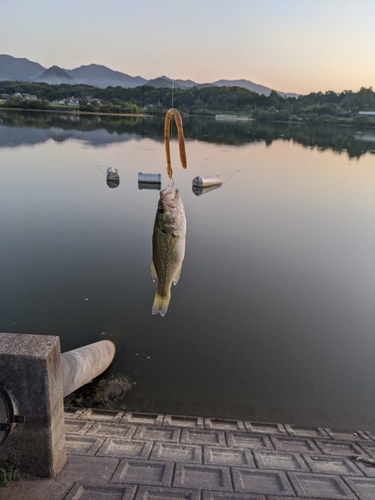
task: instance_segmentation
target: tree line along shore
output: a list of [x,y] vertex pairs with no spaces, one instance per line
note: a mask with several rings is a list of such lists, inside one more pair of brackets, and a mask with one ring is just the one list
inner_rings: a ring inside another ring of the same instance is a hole
[[348,90],[338,93],[332,91],[311,93],[297,97],[281,97],[273,90],[269,96],[261,95],[241,87],[196,87],[189,89],[154,88],[146,85],[134,88],[112,87],[101,89],[87,85],[70,85],[66,84],[54,85],[45,83],[2,81],[0,85],[0,106],[8,108],[51,110],[78,110],[83,112],[121,114],[164,114],[172,105],[173,96],[173,106],[183,114],[190,115],[214,116],[219,113],[250,117],[260,121],[297,121],[324,124],[371,126],[375,125],[375,115],[359,113],[375,111],[375,92],[370,88],[363,87],[357,92]]

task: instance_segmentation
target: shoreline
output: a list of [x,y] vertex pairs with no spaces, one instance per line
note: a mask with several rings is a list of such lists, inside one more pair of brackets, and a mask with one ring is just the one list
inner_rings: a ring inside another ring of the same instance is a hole
[[[75,115],[102,116],[125,117],[154,118],[160,115],[152,115],[144,113],[140,114],[122,113],[111,113],[93,112],[76,110],[48,109],[44,110],[40,109],[10,108],[0,106],[0,110],[11,111],[40,112],[51,113],[70,114]],[[375,129],[375,124],[359,125],[357,126],[353,123],[335,123],[331,122],[325,123],[312,123],[308,121],[282,120],[276,120],[272,121],[255,119],[250,117],[246,120],[233,120],[233,122],[242,121],[259,123],[272,125],[271,124],[279,123],[295,125],[326,126],[355,128],[364,129]],[[186,115],[190,117],[212,118],[215,121],[215,115]],[[222,122],[227,120],[218,120]]]
[[76,110],[50,109],[37,109],[15,108],[8,108],[0,105],[0,110],[13,111],[39,112],[54,113],[68,114],[79,115],[89,115],[112,116],[135,117],[151,117],[154,115],[141,114],[119,113],[109,113],[93,112]]

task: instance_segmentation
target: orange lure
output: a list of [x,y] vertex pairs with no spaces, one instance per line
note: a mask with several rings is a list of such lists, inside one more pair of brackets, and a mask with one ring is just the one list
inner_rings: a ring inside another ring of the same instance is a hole
[[172,115],[174,116],[178,134],[178,139],[180,159],[182,167],[185,169],[187,168],[187,164],[185,148],[185,144],[183,130],[182,119],[180,113],[174,108],[172,108],[167,111],[165,118],[164,127],[164,138],[166,154],[167,164],[167,174],[169,179],[173,178],[172,177],[173,173],[171,165],[170,148],[170,123]]

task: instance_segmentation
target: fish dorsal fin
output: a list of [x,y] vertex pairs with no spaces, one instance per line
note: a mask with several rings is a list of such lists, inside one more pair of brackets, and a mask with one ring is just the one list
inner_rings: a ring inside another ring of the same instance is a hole
[[151,262],[151,275],[154,283],[158,276],[157,275],[157,274],[155,266],[153,260]]

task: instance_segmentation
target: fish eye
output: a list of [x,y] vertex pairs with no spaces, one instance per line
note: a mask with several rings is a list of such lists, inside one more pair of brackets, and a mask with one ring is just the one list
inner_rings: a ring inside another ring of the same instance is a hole
[[159,205],[158,208],[158,213],[164,213],[165,211],[163,207],[164,206]]

